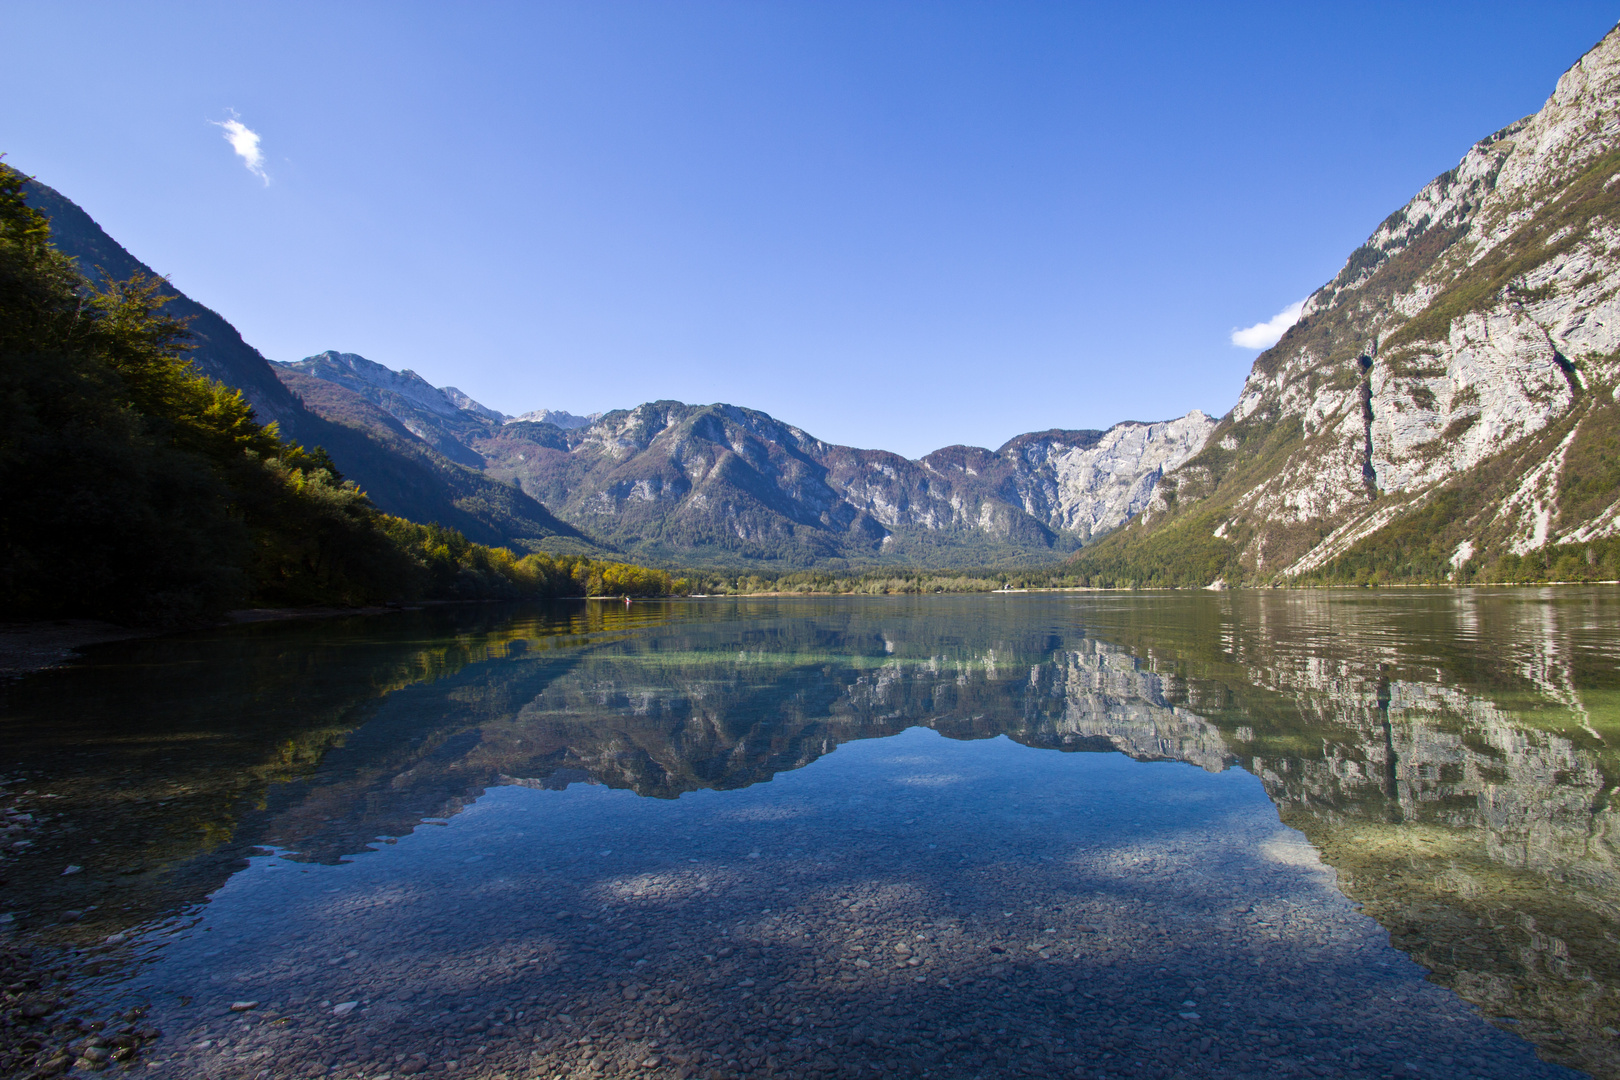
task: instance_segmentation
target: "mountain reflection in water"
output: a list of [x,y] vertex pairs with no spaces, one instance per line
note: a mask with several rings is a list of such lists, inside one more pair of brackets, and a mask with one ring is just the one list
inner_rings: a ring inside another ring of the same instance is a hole
[[811,764],[842,744],[926,727],[954,741],[1005,737],[1031,748],[1120,752],[1139,761],[1183,761],[1215,774],[1236,766],[1258,777],[1286,824],[1301,831],[1337,874],[1337,885],[1440,983],[1534,1043],[1546,1058],[1600,1075],[1620,1075],[1616,847],[1610,806],[1620,734],[1620,597],[1612,590],[1401,591],[1397,593],[1271,592],[698,602],[451,609],[297,626],[270,626],[105,647],[81,666],[28,679],[4,690],[6,797],[32,815],[4,867],[13,925],[41,942],[84,945],[182,912],[220,888],[258,850],[331,866],[467,807],[496,785],[561,789],[580,781],[668,800],[689,792],[739,790]]

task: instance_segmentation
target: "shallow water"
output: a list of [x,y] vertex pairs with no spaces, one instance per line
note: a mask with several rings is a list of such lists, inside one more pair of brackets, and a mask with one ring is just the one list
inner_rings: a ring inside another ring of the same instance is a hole
[[[45,1019],[35,1059],[61,1061],[126,1028],[127,1065],[149,1076],[1233,1076],[1494,1076],[1615,1075],[1617,871],[1611,825],[1620,599],[1613,590],[1402,591],[1393,593],[1091,594],[541,606],[447,610],[125,643],[7,690],[0,753],[13,820],[4,894],[13,940],[72,949],[77,994]],[[112,1021],[100,1034],[67,1027],[96,1017]]]

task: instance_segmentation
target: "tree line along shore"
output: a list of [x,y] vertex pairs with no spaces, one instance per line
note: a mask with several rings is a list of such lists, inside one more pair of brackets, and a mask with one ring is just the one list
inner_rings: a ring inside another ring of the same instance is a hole
[[[0,615],[15,620],[91,618],[127,625],[196,625],[244,607],[359,607],[367,604],[599,596],[970,593],[1016,589],[1201,587],[1220,578],[1230,544],[1179,545],[1177,528],[1127,548],[1106,538],[1058,566],[954,570],[827,569],[666,570],[580,554],[526,553],[475,543],[454,529],[381,513],[321,448],[301,447],[258,419],[240,392],[198,373],[187,360],[187,326],[168,314],[163,279],[142,275],[96,282],[51,244],[49,221],[24,201],[25,177],[0,161],[0,475],[6,492],[0,522]],[[1296,581],[1295,585],[1472,584],[1620,579],[1620,538],[1572,546],[1555,545],[1459,573],[1438,553],[1396,543]]]

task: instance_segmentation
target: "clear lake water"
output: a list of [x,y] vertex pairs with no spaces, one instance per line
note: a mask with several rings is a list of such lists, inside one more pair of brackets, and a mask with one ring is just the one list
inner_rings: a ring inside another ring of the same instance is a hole
[[451,607],[315,622],[267,624],[96,647],[83,662],[0,689],[0,810],[4,810],[0,936],[58,959],[65,983],[39,1024],[37,1059],[78,1074],[109,1070],[159,1077],[682,1077],[1495,1077],[1620,1076],[1620,875],[1612,798],[1620,767],[1620,590],[1596,588],[1020,595],[712,600]]

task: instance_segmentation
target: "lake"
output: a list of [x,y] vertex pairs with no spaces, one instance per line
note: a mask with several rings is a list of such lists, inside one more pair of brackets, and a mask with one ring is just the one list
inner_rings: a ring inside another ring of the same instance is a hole
[[1620,1076],[1620,868],[1613,794],[1620,772],[1620,590],[1564,589],[1039,594],[471,606],[254,626],[97,647],[74,665],[0,689],[0,929],[10,1035],[0,1072],[133,1070],[146,1077],[969,1077]]

